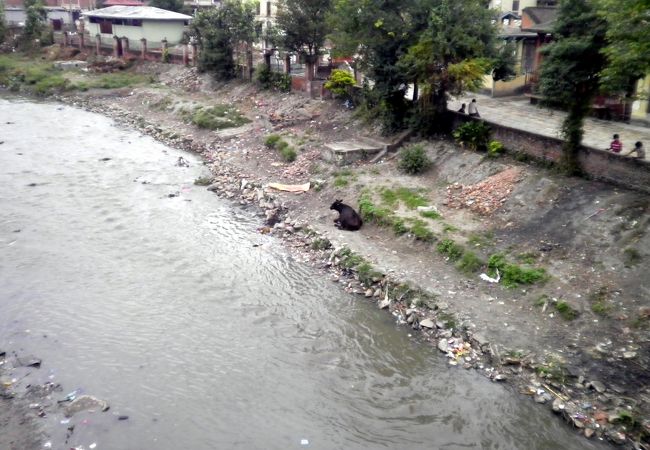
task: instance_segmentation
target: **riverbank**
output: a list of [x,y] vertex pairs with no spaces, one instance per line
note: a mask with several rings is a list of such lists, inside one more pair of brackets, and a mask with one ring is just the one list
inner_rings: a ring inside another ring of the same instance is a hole
[[[282,235],[302,259],[331,272],[333,280],[384,308],[450,357],[450,363],[480,371],[496,381],[510,381],[524,393],[556,410],[586,435],[627,443],[647,427],[647,318],[645,314],[643,274],[647,268],[647,198],[583,180],[562,178],[544,170],[522,164],[508,158],[489,160],[444,140],[424,142],[435,168],[421,177],[407,177],[396,169],[396,159],[385,158],[377,164],[363,163],[340,169],[319,158],[324,143],[358,135],[365,128],[336,103],[313,101],[291,94],[268,94],[247,85],[218,86],[190,69],[151,65],[140,70],[157,73],[160,82],[150,86],[67,95],[60,100],[108,115],[174,146],[202,154],[214,174],[209,189],[245,207],[261,211],[261,232]],[[429,233],[417,233],[423,227],[395,236],[393,229],[369,222],[356,234],[333,229],[329,204],[338,197],[357,207],[362,194],[382,208],[388,192],[403,192],[403,188],[419,190],[428,207],[433,205],[440,217],[423,217],[397,200],[392,203],[395,212],[412,221],[421,219]],[[468,275],[457,270],[452,243],[473,251],[481,261],[498,252],[523,266],[543,267],[550,276],[545,284],[519,285],[510,289],[483,280],[477,275],[488,269],[481,265]],[[212,131],[195,128],[180,111],[196,105],[232,104],[252,122],[243,127]],[[474,195],[478,198],[505,186],[495,209],[486,214],[472,207],[474,200],[460,196],[486,179],[493,184]],[[269,134],[277,134],[299,150],[296,162],[288,163],[263,144]],[[310,190],[303,194],[283,193],[267,186],[272,182],[291,184],[311,183]],[[510,185],[497,176],[507,170],[517,172]],[[636,263],[626,267],[625,255],[636,255]]]

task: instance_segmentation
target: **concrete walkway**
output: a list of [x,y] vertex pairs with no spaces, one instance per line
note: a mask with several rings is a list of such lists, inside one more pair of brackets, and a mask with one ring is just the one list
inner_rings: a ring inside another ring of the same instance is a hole
[[[476,98],[479,113],[481,117],[497,124],[523,130],[545,136],[560,138],[560,131],[562,122],[566,116],[565,112],[544,108],[537,105],[531,105],[527,97],[509,97],[495,98],[478,94],[450,101],[448,106],[449,110],[458,110],[463,102],[468,105],[472,98]],[[585,146],[603,150],[608,148],[613,134],[618,133],[623,144],[623,154],[628,152],[633,148],[635,141],[642,141],[646,150],[646,161],[650,152],[650,127],[589,118],[585,121],[585,131],[583,142]]]

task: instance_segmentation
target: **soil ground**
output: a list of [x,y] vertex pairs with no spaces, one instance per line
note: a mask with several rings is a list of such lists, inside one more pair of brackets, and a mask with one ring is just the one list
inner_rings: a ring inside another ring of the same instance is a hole
[[[223,196],[243,204],[248,185],[263,186],[271,182],[290,184],[311,183],[312,189],[304,193],[273,192],[292,224],[300,222],[332,242],[335,248],[346,246],[393,279],[407,282],[435,296],[438,307],[458,316],[458,325],[489,342],[493,354],[524,360],[535,370],[524,370],[523,364],[511,371],[522,387],[556,368],[563,374],[554,380],[562,398],[589,399],[592,411],[582,411],[595,424],[594,414],[603,413],[615,434],[606,436],[615,442],[630,442],[632,436],[650,435],[650,285],[647,274],[650,263],[650,198],[646,195],[579,178],[568,178],[553,171],[519,162],[506,155],[495,159],[460,148],[446,138],[419,141],[433,162],[433,168],[421,176],[408,176],[397,170],[398,158],[390,154],[375,163],[364,161],[342,168],[320,158],[324,144],[364,135],[380,138],[376,130],[361,121],[337,101],[312,100],[298,94],[270,93],[244,83],[219,84],[193,70],[177,66],[148,64],[137,70],[158,75],[159,83],[141,87],[67,95],[63,101],[90,107],[161,137],[168,136],[186,148],[202,149]],[[357,208],[361,193],[369,193],[379,204],[381,188],[417,190],[441,216],[435,219],[423,218],[402,205],[395,212],[405,218],[420,218],[438,240],[450,239],[475,253],[484,261],[497,252],[519,265],[544,268],[550,277],[546,282],[508,288],[479,278],[479,273],[465,274],[437,251],[436,243],[422,242],[409,233],[398,236],[391,229],[367,222],[359,232],[338,231],[331,220],[337,216],[328,206],[337,198]],[[218,131],[202,130],[183,120],[180,110],[193,105],[232,105],[252,121],[243,127]],[[278,134],[299,150],[296,162],[285,163],[277,152],[263,144],[270,133]],[[620,420],[622,410],[629,411],[632,419]],[[585,419],[572,424],[584,427]],[[504,172],[515,176],[505,180]]]

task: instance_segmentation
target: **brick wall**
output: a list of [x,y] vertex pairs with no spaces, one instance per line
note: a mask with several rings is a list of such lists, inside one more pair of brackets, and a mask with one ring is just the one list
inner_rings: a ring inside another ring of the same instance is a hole
[[[650,193],[650,162],[646,160],[642,161],[632,157],[623,156],[604,150],[587,147],[583,147],[578,157],[583,171],[591,177],[624,187]],[[561,160],[563,143],[561,139],[542,136],[537,134],[493,123],[480,118],[492,128],[491,139],[501,141],[508,151],[526,154],[536,160],[544,162],[556,163]],[[453,116],[454,127],[471,120],[478,120],[456,112],[450,112]]]

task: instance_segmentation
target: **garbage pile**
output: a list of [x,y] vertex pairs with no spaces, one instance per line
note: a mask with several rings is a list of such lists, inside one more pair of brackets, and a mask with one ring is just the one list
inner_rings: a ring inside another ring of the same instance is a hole
[[476,184],[467,186],[457,183],[447,186],[447,196],[446,205],[453,208],[467,208],[481,215],[489,215],[498,209],[507,201],[515,186],[521,179],[521,171],[515,167],[510,167]]

